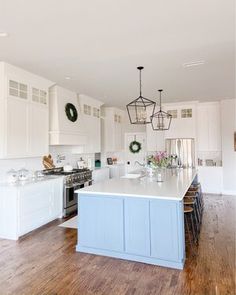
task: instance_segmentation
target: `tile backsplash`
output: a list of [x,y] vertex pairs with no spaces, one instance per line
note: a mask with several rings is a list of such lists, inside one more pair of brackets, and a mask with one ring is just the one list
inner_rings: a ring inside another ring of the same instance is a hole
[[88,154],[82,153],[82,148],[80,151],[80,147],[68,146],[51,146],[50,149],[50,153],[52,156],[54,160],[54,164],[58,167],[65,166],[63,165],[69,164],[73,166],[75,169],[77,166],[77,162],[81,157],[87,162],[90,158],[94,168],[94,166],[95,154]]
[[[81,153],[80,147],[68,146],[51,146],[49,151],[53,158],[54,163],[57,167],[61,167],[67,164],[71,164],[75,169],[77,166],[77,161],[82,157],[86,162],[89,158],[94,166],[95,154],[85,154]],[[30,171],[40,170],[44,169],[42,162],[42,157],[36,157],[32,158],[9,159],[0,160],[0,182],[6,182],[6,173],[11,169],[18,170],[22,168],[25,168]]]
[[28,158],[12,159],[8,159],[0,160],[0,182],[4,182],[6,179],[6,175],[7,171],[12,170],[10,169],[18,170],[22,168],[26,168],[28,170],[32,171],[39,170],[43,170],[42,159],[41,157],[36,157],[34,158]]

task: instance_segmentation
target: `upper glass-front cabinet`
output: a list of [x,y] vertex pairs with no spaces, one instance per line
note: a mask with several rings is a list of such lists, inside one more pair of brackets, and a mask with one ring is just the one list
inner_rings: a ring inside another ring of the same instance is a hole
[[31,96],[31,101],[37,103],[44,105],[47,105],[47,91],[34,87],[30,88],[26,83],[24,83],[11,79],[10,78],[8,85],[8,92],[9,96],[19,98],[24,100],[28,100]]
[[9,84],[8,94],[11,96],[16,97],[18,98],[27,100],[29,96],[28,91],[29,91],[28,87],[29,88],[27,84],[21,83],[17,81],[13,80],[9,80]]
[[192,118],[192,109],[190,108],[186,109],[181,109],[181,118]]
[[39,89],[34,87],[32,87],[32,101],[38,103],[46,105],[47,103],[47,92],[44,90]]

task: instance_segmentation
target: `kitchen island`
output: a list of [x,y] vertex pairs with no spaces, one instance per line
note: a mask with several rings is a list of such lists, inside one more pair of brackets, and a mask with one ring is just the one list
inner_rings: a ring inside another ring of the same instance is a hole
[[151,178],[146,177],[142,177],[134,179],[124,178],[108,180],[77,191],[78,195],[78,243],[75,249],[79,252],[88,253],[107,256],[174,268],[183,269],[185,260],[185,243],[184,226],[183,197],[196,176],[196,169],[174,169],[168,171],[168,175],[166,181],[162,182],[157,182]]

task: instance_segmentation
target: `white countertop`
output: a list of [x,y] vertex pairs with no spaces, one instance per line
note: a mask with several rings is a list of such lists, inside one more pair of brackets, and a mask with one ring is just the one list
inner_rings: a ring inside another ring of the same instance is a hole
[[0,187],[21,187],[27,185],[38,183],[46,181],[48,181],[60,178],[63,176],[55,175],[48,175],[48,176],[37,178],[33,179],[33,178],[28,179],[24,181],[19,181],[12,183],[8,182],[4,182],[0,183]]
[[103,165],[100,167],[94,167],[90,169],[94,171],[98,170],[111,168],[115,168],[120,166],[124,166],[125,164],[120,162],[119,163],[108,165],[109,164]]
[[106,166],[102,166],[100,167],[95,167],[90,170],[95,171],[104,169],[106,169],[110,168]]
[[176,200],[182,200],[197,173],[196,169],[167,169],[167,179],[163,182],[158,182],[154,181],[150,178],[144,177],[145,178],[132,179],[122,178],[116,179],[112,179],[92,185],[76,191],[76,193],[91,194],[101,195],[118,196],[139,197],[146,198],[150,198]]

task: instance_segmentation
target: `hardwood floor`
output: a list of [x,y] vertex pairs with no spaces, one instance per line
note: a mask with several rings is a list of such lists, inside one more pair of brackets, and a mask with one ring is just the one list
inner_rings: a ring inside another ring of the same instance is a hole
[[25,236],[17,242],[4,240],[0,240],[0,295],[14,294],[25,295],[59,295],[80,294],[85,295],[98,294],[113,295],[180,294],[207,294],[235,294],[235,249],[236,197],[208,195],[205,199],[205,209],[201,234],[197,257],[187,259],[185,267],[183,271],[104,257],[77,253],[75,249],[77,234],[76,229],[69,229],[56,226],[62,221],[56,221]]

